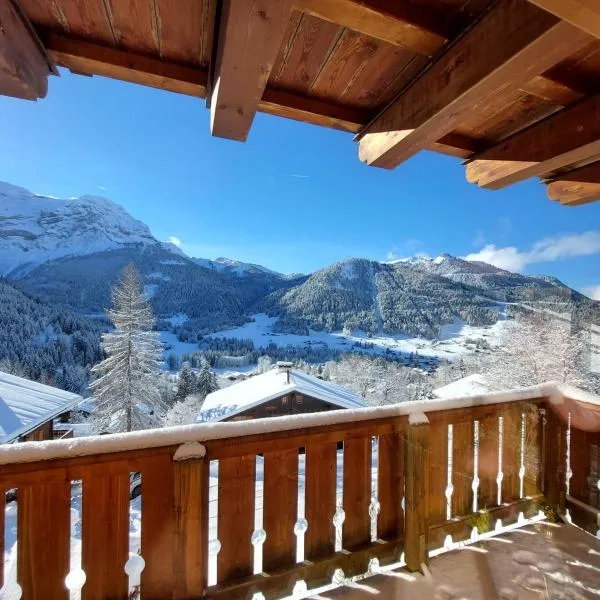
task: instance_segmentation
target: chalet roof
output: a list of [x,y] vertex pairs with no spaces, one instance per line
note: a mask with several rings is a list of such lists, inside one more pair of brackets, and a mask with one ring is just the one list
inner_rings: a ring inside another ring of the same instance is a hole
[[265,373],[251,377],[241,382],[219,390],[208,395],[203,403],[201,415],[201,420],[219,420],[227,418],[273,399],[295,392],[326,402],[336,407],[349,409],[367,406],[362,398],[343,387],[324,381],[297,370],[275,367]]
[[70,410],[82,400],[81,396],[23,378],[0,372],[0,443],[8,443],[29,432],[60,414]]
[[492,391],[491,387],[484,376],[480,374],[472,374],[444,386],[438,388],[433,391],[433,395],[439,399],[447,399],[474,396],[485,394]]
[[5,42],[0,49],[0,94],[36,100],[47,95],[47,77],[61,66],[81,75],[98,75],[206,99],[213,135],[245,142],[257,111],[355,133],[360,160],[370,165],[391,169],[424,149],[466,159],[467,180],[484,188],[497,189],[530,177],[539,177],[546,183],[550,198],[572,206],[600,198],[600,130],[598,86],[600,79],[600,3],[590,0],[266,0],[256,3],[243,0],[129,0],[123,3],[110,0],[11,0],[0,4]]

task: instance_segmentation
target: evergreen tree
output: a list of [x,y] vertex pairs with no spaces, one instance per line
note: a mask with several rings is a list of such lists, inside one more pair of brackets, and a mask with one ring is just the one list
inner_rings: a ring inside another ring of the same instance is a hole
[[176,396],[176,400],[182,400],[196,391],[197,385],[196,378],[194,374],[191,370],[188,362],[187,361],[182,364],[182,367],[178,377],[178,384]]
[[208,362],[204,361],[198,378],[197,394],[204,400],[207,395],[217,390],[218,386],[215,375],[210,370]]
[[143,293],[139,275],[133,266],[129,265],[124,269],[121,281],[113,287],[112,296],[113,308],[107,312],[114,325],[114,331],[102,335],[102,346],[108,357],[93,367],[92,371],[99,377],[90,385],[98,406],[92,416],[96,430],[103,431],[129,431],[157,426],[166,411],[159,393],[160,366],[162,357],[162,346],[157,333],[153,331],[154,319],[151,309]]

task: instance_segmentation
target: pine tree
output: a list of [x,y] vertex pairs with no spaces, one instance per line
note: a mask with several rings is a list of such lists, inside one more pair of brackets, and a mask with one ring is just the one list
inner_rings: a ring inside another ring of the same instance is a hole
[[112,288],[112,307],[107,313],[114,325],[114,331],[102,335],[102,345],[108,357],[93,367],[92,371],[99,377],[90,385],[97,405],[92,417],[95,428],[100,431],[129,431],[157,426],[166,411],[159,393],[160,366],[162,358],[162,347],[157,333],[153,331],[154,319],[151,308],[143,294],[140,276],[131,264],[124,269],[121,281]]
[[197,385],[196,378],[194,374],[191,370],[188,362],[187,361],[182,364],[182,367],[178,377],[178,384],[176,396],[176,400],[183,400],[188,396],[196,391]]
[[215,375],[210,370],[208,362],[204,361],[198,378],[197,394],[204,400],[207,395],[217,390],[218,386]]

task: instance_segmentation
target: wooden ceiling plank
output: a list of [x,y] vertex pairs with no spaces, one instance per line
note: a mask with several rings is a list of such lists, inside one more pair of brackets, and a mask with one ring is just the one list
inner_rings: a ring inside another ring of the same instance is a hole
[[577,27],[595,37],[600,39],[600,2],[597,0],[528,0],[533,4],[547,11],[561,19]]
[[547,183],[547,191],[550,199],[558,201],[563,204],[574,206],[592,202],[600,199],[600,162],[596,162],[560,176],[553,179]]
[[440,16],[432,16],[432,12],[404,0],[298,0],[297,8],[311,15],[394,45],[401,46],[419,54],[431,57],[447,42],[450,35],[449,25]]
[[600,154],[600,96],[595,96],[563,110],[535,124],[477,155],[466,166],[467,181],[488,189],[499,189],[533,176],[542,176],[572,164]]
[[59,65],[70,69],[75,72],[90,75],[99,75],[129,82],[202,98],[206,96],[207,72],[194,69],[175,64],[98,45],[62,37],[52,37],[47,42],[47,50],[50,57]]
[[498,3],[476,24],[360,133],[359,158],[368,164],[385,168],[393,168],[454,130],[475,111],[496,96],[518,89],[588,43],[589,35],[522,0],[504,0]]
[[0,1],[0,94],[23,99],[34,100],[45,97],[47,93],[47,78],[50,71],[49,63],[24,16],[18,7],[10,0]]
[[282,45],[285,32],[292,14],[294,4],[293,0],[223,0],[214,69],[211,102],[211,131],[212,135],[240,141],[246,140],[274,63]]

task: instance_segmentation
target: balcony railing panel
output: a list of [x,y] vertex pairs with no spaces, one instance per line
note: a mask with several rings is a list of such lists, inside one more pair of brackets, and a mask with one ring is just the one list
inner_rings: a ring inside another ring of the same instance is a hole
[[[546,504],[559,511],[574,498],[573,514],[597,504],[598,432],[583,433],[567,426],[540,391],[506,399],[496,396],[447,405],[432,402],[244,423],[206,425],[85,440],[59,441],[0,449],[0,489],[17,488],[17,578],[25,598],[69,598],[65,578],[71,567],[71,482],[81,482],[81,563],[86,579],[81,590],[81,598],[124,598],[139,591],[142,598],[245,598],[260,590],[268,599],[290,594],[298,580],[304,580],[310,589],[330,581],[336,568],[350,576],[366,572],[372,557],[387,565],[398,561],[403,551],[408,569],[419,569],[430,551],[442,547],[450,534],[454,542],[468,539],[474,526],[480,533],[495,526],[495,521],[515,522],[521,511],[528,517]],[[138,588],[131,585],[129,475],[141,472],[141,543],[134,549],[145,562]],[[214,531],[209,530],[209,485],[218,485],[218,513]],[[215,584],[209,585],[209,539],[219,537]],[[304,557],[296,558],[302,547],[294,531],[303,502],[308,527],[304,535]],[[569,498],[566,493],[567,445],[570,438],[571,481]],[[345,512],[337,549],[334,515]],[[262,494],[262,526],[267,538],[258,535],[260,504],[257,494]],[[262,549],[262,572],[255,573],[255,558]],[[211,479],[210,463],[218,460],[218,478],[215,470]],[[342,483],[342,503],[338,506],[336,488]]]

